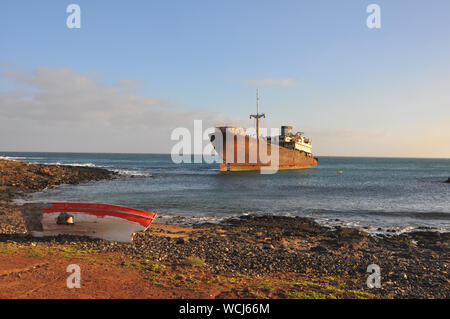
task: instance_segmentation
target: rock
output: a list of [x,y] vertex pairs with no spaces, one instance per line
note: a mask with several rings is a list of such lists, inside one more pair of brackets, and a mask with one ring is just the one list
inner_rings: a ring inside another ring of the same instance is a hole
[[0,182],[0,187],[7,189],[1,192],[7,195],[10,199],[21,193],[27,193],[35,191],[41,191],[47,188],[63,184],[77,184],[95,180],[106,179],[111,179],[116,173],[100,168],[69,166],[35,164],[31,164],[18,161],[4,160],[0,160],[0,171],[2,172]]
[[324,247],[319,245],[317,246],[316,246],[310,249],[311,250],[309,251],[322,253],[327,252],[329,251]]
[[447,179],[448,180],[444,182],[446,183],[450,183],[450,177]]
[[185,239],[181,237],[177,239],[176,244],[184,244],[185,243]]
[[186,278],[187,277],[182,274],[178,274],[175,278],[175,279],[180,280],[185,280]]
[[272,244],[268,243],[264,243],[263,246],[264,249],[274,249],[274,246]]

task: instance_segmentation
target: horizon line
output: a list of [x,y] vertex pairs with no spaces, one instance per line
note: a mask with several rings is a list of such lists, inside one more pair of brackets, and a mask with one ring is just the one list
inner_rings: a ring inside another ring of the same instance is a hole
[[[88,152],[82,151],[84,152],[64,151],[0,151],[0,154],[5,153],[54,153],[77,154],[107,154],[140,155],[171,155],[171,153],[150,152],[146,153],[140,152]],[[402,159],[443,159],[445,160],[450,159],[450,157],[422,157],[412,156],[414,157],[408,156],[386,156],[372,155],[374,156],[368,155],[314,155],[317,157],[331,157],[354,158],[388,158],[397,159],[395,158]],[[201,156],[199,155],[205,156],[205,154],[195,154],[189,153],[191,154],[184,154],[182,155],[195,156]],[[209,156],[214,156],[213,154]]]

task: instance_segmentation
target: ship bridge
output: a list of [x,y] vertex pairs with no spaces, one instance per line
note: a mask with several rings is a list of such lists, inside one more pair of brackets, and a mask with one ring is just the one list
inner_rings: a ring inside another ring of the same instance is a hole
[[279,145],[286,148],[291,149],[296,149],[304,152],[308,154],[312,154],[312,140],[303,136],[303,132],[298,132],[295,134],[292,133],[292,126],[281,126],[281,133],[279,141]]

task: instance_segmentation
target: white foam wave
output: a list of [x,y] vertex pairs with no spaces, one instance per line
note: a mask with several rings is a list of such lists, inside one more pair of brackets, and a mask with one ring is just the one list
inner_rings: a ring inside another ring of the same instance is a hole
[[124,169],[115,169],[111,170],[113,171],[120,175],[127,176],[132,176],[149,177],[153,177],[153,174],[147,172],[143,172],[138,170]]
[[[321,225],[334,229],[338,227],[347,228],[355,228],[373,235],[397,235],[411,232],[419,230],[421,225],[408,225],[404,226],[392,225],[373,225],[360,221],[351,221],[332,218],[312,218]],[[186,215],[182,215],[167,213],[159,213],[156,222],[187,225],[192,225],[204,223],[212,223],[216,224],[231,218],[239,218],[243,216],[253,215],[258,216],[267,215],[263,213],[246,212],[246,213],[220,216],[214,215],[200,216]],[[446,232],[450,231],[449,227],[431,227],[431,231]],[[287,212],[273,214],[276,216],[282,216],[291,217],[295,215]]]
[[188,215],[184,216],[176,215],[165,215],[161,213],[155,221],[155,222],[164,223],[176,224],[183,225],[192,225],[206,223],[210,223],[217,224],[227,219],[234,218],[238,218],[238,216],[231,216],[229,215],[221,217],[217,216],[196,216]]
[[29,162],[35,164],[54,165],[66,166],[85,167],[92,167],[105,168],[108,166],[95,165],[97,164],[89,163],[70,163],[52,162]]
[[0,156],[0,159],[7,160],[14,160],[14,161],[18,160],[22,160],[26,159],[26,157],[22,157],[6,156]]
[[85,167],[102,167],[100,166],[95,165],[97,164],[89,163],[68,163],[64,164],[61,165],[64,165],[68,166]]

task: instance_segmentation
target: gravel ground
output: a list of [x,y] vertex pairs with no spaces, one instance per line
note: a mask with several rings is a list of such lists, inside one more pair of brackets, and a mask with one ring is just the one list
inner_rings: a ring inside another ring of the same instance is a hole
[[[73,245],[86,250],[97,250],[101,252],[121,252],[136,258],[151,258],[164,263],[181,265],[187,257],[194,256],[204,260],[208,269],[216,273],[239,273],[249,275],[265,275],[282,272],[291,272],[305,274],[311,272],[329,276],[341,276],[359,279],[355,286],[361,286],[367,277],[367,266],[375,263],[381,267],[382,285],[380,293],[400,298],[450,298],[449,261],[450,233],[420,232],[384,237],[375,237],[355,229],[329,229],[321,226],[309,219],[267,216],[249,216],[245,218],[229,220],[218,224],[208,224],[196,225],[193,230],[176,232],[177,237],[171,237],[171,232],[163,231],[157,227],[151,227],[146,232],[136,234],[133,244],[124,244],[80,237],[61,236],[54,238],[37,239],[24,234],[11,232],[11,226],[7,227],[8,234],[0,234],[0,241],[8,241],[24,243],[41,242],[50,245]],[[5,224],[0,222],[0,233],[5,231]],[[23,226],[16,230],[22,232]]]

